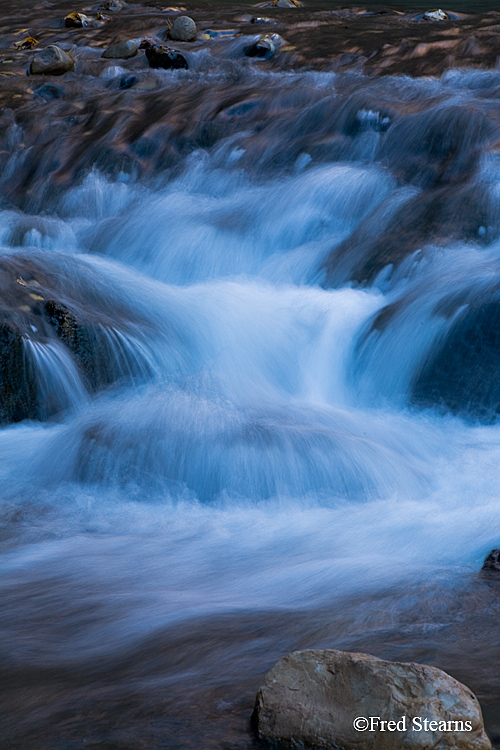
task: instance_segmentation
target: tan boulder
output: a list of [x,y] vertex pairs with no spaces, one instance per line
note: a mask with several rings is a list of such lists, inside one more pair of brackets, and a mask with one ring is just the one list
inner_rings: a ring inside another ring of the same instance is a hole
[[267,741],[345,750],[491,750],[491,744],[485,732],[480,706],[476,698],[468,688],[441,670],[430,666],[413,663],[388,662],[369,655],[331,650],[305,650],[292,653],[282,658],[268,673],[257,695],[253,719],[257,735]]

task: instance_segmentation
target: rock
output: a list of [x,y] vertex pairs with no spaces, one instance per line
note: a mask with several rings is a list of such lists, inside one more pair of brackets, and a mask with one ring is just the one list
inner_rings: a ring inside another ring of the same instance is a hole
[[103,58],[112,59],[127,59],[136,56],[139,48],[139,45],[133,40],[118,42],[118,43],[111,46],[104,51],[102,55]]
[[30,378],[26,376],[25,356],[22,337],[15,328],[4,323],[0,323],[0,424],[18,422],[24,419],[31,419],[36,418],[36,390],[34,384]]
[[[326,650],[303,650],[284,656],[268,673],[257,695],[253,723],[259,738],[267,741],[344,750],[395,750],[399,748],[445,750],[491,750],[491,744],[485,733],[479,702],[469,689],[439,669],[425,665],[384,661],[365,654]],[[398,722],[397,731],[371,731],[360,721],[358,731],[352,724],[359,717],[378,717],[383,720]],[[426,732],[424,720],[428,722]]]
[[115,12],[123,9],[124,3],[117,0],[107,0],[99,6],[99,10],[104,11],[108,11]]
[[124,76],[119,80],[119,85],[120,89],[124,89],[124,90],[132,88],[135,85],[139,82],[139,79],[135,76]]
[[439,21],[450,20],[450,16],[446,12],[441,9],[432,9],[427,11],[423,14],[423,18],[429,20],[437,20]]
[[31,36],[27,36],[26,38],[19,42],[15,42],[12,46],[19,50],[23,51],[26,50],[30,50],[37,46],[38,40]]
[[275,0],[272,3],[273,6],[281,8],[299,8],[301,7],[301,3],[296,0]]
[[73,70],[74,66],[74,58],[56,45],[49,45],[36,56],[32,61],[30,67],[30,73],[33,75],[61,75]]
[[248,57],[252,57],[266,60],[271,58],[275,53],[278,45],[276,42],[280,40],[279,35],[264,35],[259,38],[259,40],[248,47],[245,51],[245,55]]
[[[43,358],[51,351],[63,350],[74,365],[87,391],[95,391],[127,376],[128,369],[135,366],[132,360],[124,367],[123,353],[117,354],[114,332],[116,324],[108,315],[109,301],[105,296],[89,298],[88,288],[81,287],[83,279],[74,284],[41,255],[29,257],[22,255],[11,255],[0,259],[0,426],[28,419],[37,420],[49,418],[60,411],[61,403],[56,390],[54,398],[48,397],[34,362],[33,354],[41,353]],[[127,328],[129,322],[116,310],[122,331]],[[79,266],[70,259],[69,267],[78,279]],[[58,367],[57,357],[51,365]]]
[[187,61],[181,53],[173,49],[165,47],[162,45],[153,45],[146,48],[146,56],[149,62],[150,67],[154,68],[173,69],[188,69]]
[[187,16],[181,16],[176,18],[167,35],[173,40],[187,42],[195,41],[197,37],[197,32],[196,25],[193,19]]
[[64,89],[60,86],[50,83],[45,83],[36,89],[35,89],[34,93],[46,99],[58,99],[63,97],[65,93]]
[[73,12],[64,18],[64,23],[66,27],[73,28],[80,28],[91,25],[93,19],[85,14],[76,12]]
[[489,573],[493,573],[500,576],[500,549],[493,549],[486,558],[484,562],[482,567],[482,571]]
[[436,315],[455,313],[455,320],[444,336],[440,337],[429,353],[424,364],[412,386],[411,402],[424,407],[435,406],[479,420],[485,423],[492,423],[498,420],[500,412],[500,384],[498,376],[500,364],[500,301],[496,289],[490,294],[476,295],[474,287],[468,294],[457,294],[455,299],[444,300],[436,311]]

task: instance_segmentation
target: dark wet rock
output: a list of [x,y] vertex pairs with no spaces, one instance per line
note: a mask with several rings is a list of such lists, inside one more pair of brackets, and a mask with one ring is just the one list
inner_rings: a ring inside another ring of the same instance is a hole
[[111,46],[104,51],[102,55],[103,58],[112,59],[127,59],[133,57],[138,53],[139,46],[135,40],[128,40],[119,42]]
[[197,37],[197,30],[195,21],[191,18],[187,16],[178,16],[173,23],[172,27],[169,29],[168,36],[173,40],[187,42],[195,41]]
[[29,379],[26,368],[23,340],[18,330],[3,321],[0,325],[0,424],[18,422],[23,420],[36,418],[36,390],[33,382]]
[[484,562],[482,567],[482,571],[489,574],[493,574],[500,577],[500,549],[493,549],[486,558]]
[[[54,270],[40,258],[7,255],[0,260],[0,425],[28,419],[44,419],[58,412],[58,400],[39,403],[39,385],[31,353],[35,349],[59,342],[69,354],[86,388],[91,391],[100,389],[124,377],[123,363],[127,356],[119,352],[119,341],[113,333],[116,323],[112,324],[108,317],[106,301],[88,289],[78,289],[83,280],[77,285],[72,285],[68,278]],[[63,264],[77,273],[77,266],[64,258]],[[134,366],[132,361],[125,369],[130,373]]]
[[49,83],[45,83],[36,89],[35,89],[34,93],[46,99],[59,99],[63,97],[65,92],[63,87],[56,84]]
[[[353,748],[357,750],[392,750],[396,747],[422,748],[422,734],[413,728],[412,719],[419,716],[446,722],[470,722],[471,731],[460,731],[460,725],[451,731],[443,731],[437,725],[425,732],[425,746],[443,750],[491,750],[491,744],[485,732],[480,706],[476,698],[468,688],[441,670],[427,665],[412,663],[388,662],[366,654],[326,650],[306,650],[292,653],[282,658],[268,673],[257,695],[253,723],[258,737],[263,740],[310,747]],[[370,732],[362,721],[358,732],[353,725],[354,718],[374,716],[397,723],[407,716],[406,724],[399,724],[398,731]]]
[[33,75],[62,75],[73,70],[74,66],[74,60],[72,56],[56,45],[50,45],[38,54],[32,61],[30,67],[30,73]]
[[133,76],[124,76],[120,79],[119,83],[119,87],[122,89],[129,89],[133,87],[138,83],[139,79],[135,76],[131,75]]
[[146,48],[146,56],[149,62],[150,67],[154,68],[173,69],[187,69],[188,65],[186,60],[182,54],[176,50],[159,45],[155,45]]
[[245,55],[249,57],[267,60],[269,59],[275,54],[277,46],[274,38],[272,38],[277,35],[265,35],[245,49]]
[[451,307],[447,311],[442,304],[442,314],[451,313],[460,302],[465,302],[465,308],[446,335],[433,350],[412,388],[412,402],[421,406],[436,406],[489,423],[497,419],[500,413],[500,300],[486,301],[481,294],[478,299],[450,301]]

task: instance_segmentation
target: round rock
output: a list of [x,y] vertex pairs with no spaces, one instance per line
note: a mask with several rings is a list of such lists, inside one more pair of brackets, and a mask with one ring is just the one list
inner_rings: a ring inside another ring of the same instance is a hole
[[169,37],[173,40],[187,42],[195,41],[197,37],[197,32],[196,25],[193,19],[187,16],[179,16],[174,22],[169,32]]
[[[337,748],[344,750],[423,750],[428,747],[437,750],[491,750],[491,744],[485,732],[480,706],[476,698],[468,688],[441,670],[427,665],[385,661],[369,655],[331,650],[305,650],[292,653],[282,658],[267,674],[257,696],[253,722],[258,738],[273,743],[283,742],[295,746]],[[378,724],[370,731],[368,717],[377,717],[391,723],[392,731],[384,731]]]
[[39,53],[32,61],[30,67],[30,73],[34,75],[61,75],[74,69],[74,58],[56,45],[50,45]]
[[139,49],[138,45],[133,39],[116,43],[105,50],[102,55],[103,58],[114,59],[127,59],[136,56]]

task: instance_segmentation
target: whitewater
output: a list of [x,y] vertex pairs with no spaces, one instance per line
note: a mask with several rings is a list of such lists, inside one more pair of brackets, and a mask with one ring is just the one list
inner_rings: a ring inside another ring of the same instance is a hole
[[[92,389],[64,342],[24,335],[25,369],[37,386],[39,418],[2,426],[0,436],[3,563],[0,578],[2,652],[13,684],[14,711],[29,738],[61,721],[64,748],[81,747],[83,737],[115,747],[202,747],[252,747],[247,721],[260,676],[288,649],[299,646],[364,647],[385,658],[426,659],[466,679],[485,701],[485,717],[494,729],[499,688],[489,667],[499,649],[490,626],[498,616],[497,598],[474,582],[486,554],[499,544],[498,493],[500,430],[495,417],[416,398],[415,382],[471,300],[466,294],[487,295],[498,282],[499,162],[490,142],[482,147],[469,184],[489,197],[472,236],[427,245],[361,279],[355,269],[370,250],[365,239],[383,231],[399,235],[401,212],[427,188],[385,160],[393,132],[392,114],[353,102],[358,123],[341,158],[317,160],[307,151],[306,124],[303,149],[283,166],[270,154],[292,126],[278,117],[260,159],[247,164],[249,131],[242,128],[211,147],[195,149],[176,170],[142,181],[123,171],[112,179],[93,167],[79,184],[22,208],[4,205],[0,213],[1,260],[29,258],[97,315],[104,342],[102,387]],[[398,80],[411,116],[415,99],[424,113],[421,138],[437,116],[435,105],[484,111],[496,101],[500,78],[496,73],[450,74],[441,81]],[[336,75],[287,73],[285,86],[293,89],[293,75],[326,104]],[[436,316],[435,309],[451,294],[462,295],[449,314]],[[77,740],[70,733],[76,704],[84,707]],[[275,85],[275,74],[257,74],[256,87]],[[116,719],[94,718],[101,700]],[[30,680],[45,685],[42,698],[27,690]],[[131,715],[139,728],[122,734]],[[388,307],[397,313],[373,325]],[[28,702],[29,719],[18,705]]]

